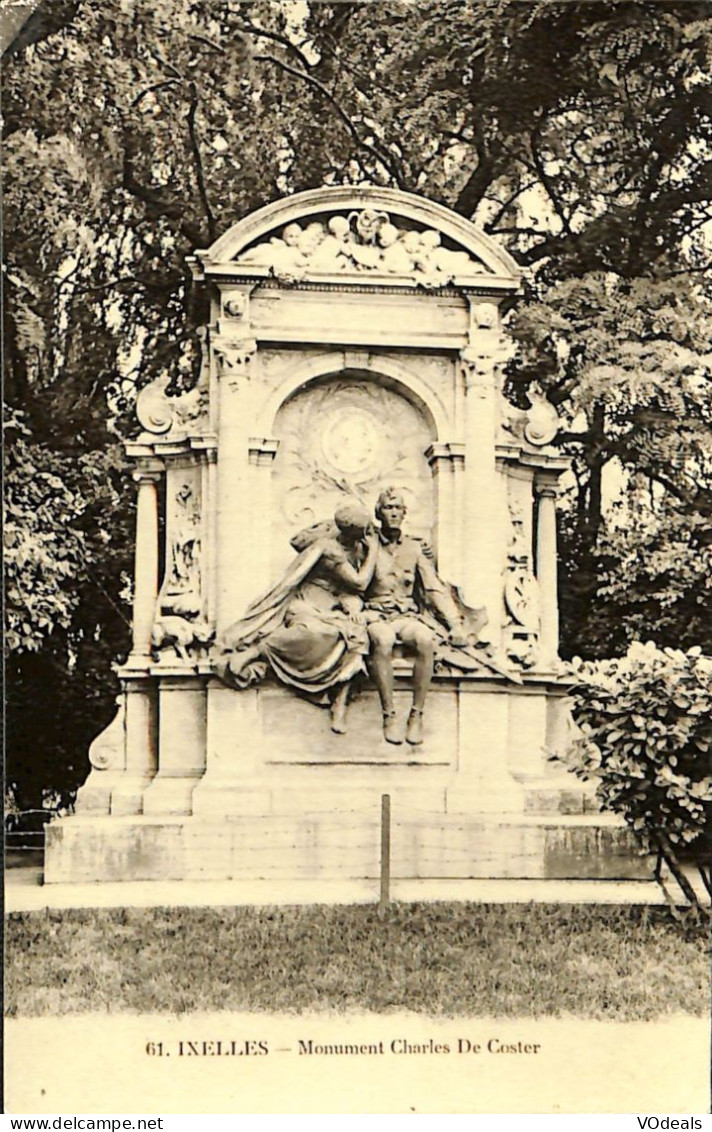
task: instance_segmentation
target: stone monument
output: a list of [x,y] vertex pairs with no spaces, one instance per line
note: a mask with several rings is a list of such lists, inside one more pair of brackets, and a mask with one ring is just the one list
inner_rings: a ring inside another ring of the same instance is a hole
[[393,810],[392,865],[394,877],[588,878],[645,876],[626,830],[613,818],[596,812],[584,787],[549,761],[568,726],[558,647],[556,494],[568,461],[553,446],[559,418],[540,388],[530,388],[528,410],[515,408],[503,397],[500,370],[505,351],[499,309],[520,287],[513,259],[468,221],[427,199],[391,189],[336,187],[296,194],[250,214],[191,260],[195,280],[211,295],[200,379],[191,393],[170,397],[164,378],[141,390],[136,409],[143,432],[127,445],[138,490],[132,651],[120,674],[122,690],[115,719],[91,746],[91,773],[78,795],[76,813],[47,828],[45,881],[376,877],[378,872],[380,798],[389,793]]

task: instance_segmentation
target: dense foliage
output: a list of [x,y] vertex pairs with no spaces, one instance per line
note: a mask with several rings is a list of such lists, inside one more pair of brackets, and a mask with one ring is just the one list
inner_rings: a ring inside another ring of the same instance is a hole
[[121,475],[120,438],[131,432],[136,389],[162,371],[181,387],[193,381],[202,298],[190,285],[184,257],[253,209],[283,194],[323,184],[366,181],[423,193],[471,217],[511,251],[525,270],[525,295],[509,318],[520,347],[507,386],[516,401],[533,378],[543,383],[567,421],[561,444],[575,456],[575,475],[563,530],[563,650],[592,657],[621,651],[641,633],[663,644],[712,646],[708,525],[712,507],[709,293],[706,279],[710,122],[708,116],[712,19],[702,3],[616,0],[427,0],[373,4],[203,0],[53,0],[41,4],[8,53],[4,76],[5,238],[5,393],[8,405],[9,592],[10,779],[38,792],[81,779],[84,739],[106,723],[114,701],[109,659],[125,651],[132,491]]
[[665,861],[693,903],[694,896],[680,865],[693,860],[709,893],[712,889],[712,658],[702,656],[699,650],[661,650],[649,643],[632,645],[623,659],[575,664],[574,717],[581,731],[568,757],[579,776],[596,780],[598,797],[604,808],[622,814],[647,848]]

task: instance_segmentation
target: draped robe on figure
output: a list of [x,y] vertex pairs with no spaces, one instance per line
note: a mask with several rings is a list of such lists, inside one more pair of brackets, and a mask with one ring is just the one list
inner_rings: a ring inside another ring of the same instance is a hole
[[[321,699],[329,689],[367,671],[365,660],[370,649],[367,629],[361,621],[355,621],[352,614],[364,606],[359,597],[334,575],[334,567],[343,561],[359,567],[366,551],[360,542],[350,553],[337,539],[338,527],[330,520],[300,531],[290,542],[299,554],[276,585],[249,606],[242,618],[230,625],[223,635],[224,678],[238,688],[246,688],[266,674],[265,660],[282,682]],[[416,579],[414,600],[420,611],[415,615],[431,627],[436,637],[436,662],[448,664],[459,670],[487,669],[521,684],[519,674],[497,662],[487,649],[475,642],[487,618],[484,609],[471,610],[462,600],[457,589],[442,581],[432,565],[424,561],[421,565],[425,577]],[[429,610],[428,589],[447,595],[454,604],[470,642],[469,647],[452,648],[442,622]],[[266,660],[255,659],[240,668],[239,652],[257,644]]]
[[[275,586],[249,606],[243,617],[231,625],[222,636],[228,681],[245,688],[262,674],[254,662],[239,672],[239,652],[257,643],[277,678],[303,692],[321,695],[335,685],[348,681],[358,672],[365,671],[364,659],[368,651],[368,638],[365,626],[356,622],[346,609],[353,611],[362,604],[356,595],[334,576],[334,568],[340,563],[350,561],[348,551],[333,537],[321,535],[306,545]],[[236,673],[230,670],[230,654],[235,658]]]

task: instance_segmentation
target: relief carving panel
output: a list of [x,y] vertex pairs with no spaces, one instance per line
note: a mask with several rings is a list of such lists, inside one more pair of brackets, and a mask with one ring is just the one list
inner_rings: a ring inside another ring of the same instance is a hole
[[504,596],[507,615],[504,626],[505,650],[508,659],[525,667],[530,667],[537,663],[539,648],[539,638],[541,622],[539,585],[532,568],[530,544],[526,534],[522,504],[518,499],[511,499],[509,507],[512,532],[508,552],[508,562],[505,577]]
[[166,512],[167,528],[165,574],[157,602],[157,617],[153,628],[152,641],[154,649],[162,661],[177,657],[188,662],[190,653],[206,648],[212,636],[203,616],[203,593],[202,560],[203,544],[200,466],[193,466],[171,469],[167,478],[166,497]]
[[[420,410],[401,395],[373,381],[350,378],[339,378],[312,385],[291,398],[280,410],[275,421],[275,434],[281,443],[274,463],[273,496],[276,514],[275,525],[285,537],[331,513],[347,496],[359,500],[371,511],[383,485],[394,484],[402,491],[408,510],[409,532],[427,539],[433,523],[433,479],[424,453],[434,438],[431,429]],[[279,548],[286,540],[278,536],[274,545]]]
[[295,283],[312,274],[340,275],[372,275],[405,278],[428,290],[444,287],[456,279],[481,276],[486,270],[483,264],[461,248],[444,244],[442,234],[434,229],[406,228],[403,221],[394,222],[387,213],[370,209],[350,211],[347,215],[334,215],[327,220],[288,224],[280,233],[256,244],[239,255],[237,262],[243,267],[255,266],[268,268],[275,277],[284,283]]

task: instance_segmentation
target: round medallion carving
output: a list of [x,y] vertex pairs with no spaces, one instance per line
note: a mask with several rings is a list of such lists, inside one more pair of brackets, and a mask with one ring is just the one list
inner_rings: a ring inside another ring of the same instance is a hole
[[321,448],[327,462],[336,470],[345,474],[362,478],[373,473],[382,457],[383,439],[383,429],[373,415],[360,409],[347,407],[342,410],[329,414],[324,424],[321,439]]

